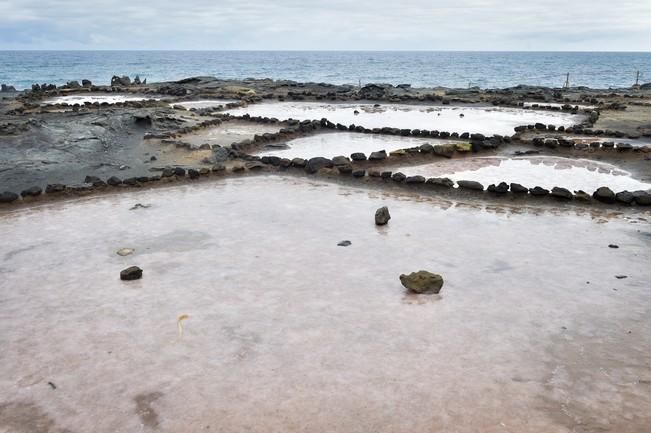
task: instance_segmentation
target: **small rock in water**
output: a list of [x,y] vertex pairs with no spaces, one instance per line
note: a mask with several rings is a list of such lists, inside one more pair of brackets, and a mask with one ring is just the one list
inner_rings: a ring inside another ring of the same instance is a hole
[[388,208],[388,207],[384,206],[376,210],[375,217],[375,221],[376,225],[386,225],[391,218]]
[[609,244],[608,247],[614,249],[620,248],[619,247],[619,246],[615,244]]
[[123,248],[119,250],[118,249],[117,254],[120,256],[127,256],[133,254],[135,250],[131,248]]
[[618,279],[625,279],[628,277],[625,275],[616,275],[615,277]]
[[151,206],[151,204],[144,204],[138,203],[131,207],[130,210],[143,209],[150,208]]
[[441,275],[432,273],[427,271],[421,270],[422,271],[414,272],[408,275],[403,274],[399,277],[401,282],[404,287],[415,293],[424,294],[439,294],[444,282]]
[[352,242],[348,240],[343,240],[345,241],[342,241],[337,244],[338,246],[347,247],[351,245],[352,243]]
[[140,268],[136,266],[132,266],[130,267],[125,269],[120,272],[120,276],[121,280],[129,281],[130,280],[136,280],[142,278],[143,270]]

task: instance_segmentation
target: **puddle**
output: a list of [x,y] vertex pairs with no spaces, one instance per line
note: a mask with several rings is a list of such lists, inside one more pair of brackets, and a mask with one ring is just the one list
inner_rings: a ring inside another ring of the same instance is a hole
[[262,124],[250,122],[233,120],[224,122],[218,126],[197,131],[182,137],[182,140],[196,146],[207,143],[213,145],[227,146],[247,140],[252,140],[255,135],[261,135],[267,133],[278,133],[283,127],[282,125]]
[[[650,251],[647,222],[632,223],[592,210],[581,216],[561,210],[476,206],[407,194],[395,195],[297,178],[258,176],[61,202],[1,214],[0,345],[6,348],[0,366],[4,402],[0,407],[0,430],[29,424],[34,410],[15,410],[22,405],[41,409],[43,419],[62,431],[141,431],[143,427],[163,432],[194,431],[320,431],[413,433],[467,431],[563,432],[578,431],[644,431],[651,424],[648,355],[651,351],[651,317],[649,310]],[[443,274],[446,283],[438,298],[408,296],[398,281],[399,274],[423,269]],[[120,282],[119,271],[133,264],[145,270],[141,281]],[[378,230],[373,221],[375,209],[387,204],[393,219]],[[40,242],[27,253],[7,257],[7,251],[34,247],[35,237]],[[123,258],[114,252],[128,244],[136,252]],[[153,204],[141,213],[128,210],[136,202]],[[348,248],[336,246],[343,238],[353,242]]]
[[291,159],[296,157],[307,158],[319,156],[330,158],[341,155],[347,156],[355,152],[361,152],[367,155],[375,151],[384,150],[388,153],[395,150],[421,146],[426,143],[434,145],[439,144],[454,143],[455,141],[427,138],[393,136],[340,132],[333,132],[314,135],[291,140],[285,143],[290,148],[284,149],[264,149],[256,154],[263,156],[270,155]]
[[182,106],[189,110],[190,109],[198,109],[213,108],[221,106],[225,106],[226,104],[239,102],[235,100],[219,99],[212,99],[210,100],[186,101],[171,103],[170,106]]
[[105,94],[89,95],[85,94],[83,95],[69,95],[52,98],[44,101],[42,105],[63,104],[73,105],[76,104],[82,105],[86,103],[104,103],[113,104],[133,101],[156,100],[160,100],[160,97],[117,94]]
[[409,175],[421,175],[427,177],[448,177],[454,180],[472,180],[480,182],[486,187],[491,184],[496,184],[503,181],[507,183],[515,182],[531,188],[535,186],[540,186],[549,189],[558,186],[572,190],[582,190],[590,193],[602,186],[607,186],[616,191],[630,190],[628,191],[645,190],[651,188],[651,184],[642,182],[632,178],[630,173],[610,164],[590,160],[543,156],[532,157],[482,157],[460,158],[407,167],[398,167],[393,171],[401,171]]
[[[557,112],[510,108],[437,106],[394,104],[383,104],[379,107],[369,104],[332,103],[328,104],[313,102],[277,102],[256,104],[226,111],[234,115],[242,115],[247,113],[253,116],[275,117],[284,120],[291,118],[301,120],[315,120],[326,118],[335,123],[360,125],[367,128],[391,127],[405,129],[424,129],[463,133],[463,132],[506,135],[512,135],[516,126],[539,122],[568,127],[583,120],[583,116]],[[356,116],[355,111],[360,112]]]

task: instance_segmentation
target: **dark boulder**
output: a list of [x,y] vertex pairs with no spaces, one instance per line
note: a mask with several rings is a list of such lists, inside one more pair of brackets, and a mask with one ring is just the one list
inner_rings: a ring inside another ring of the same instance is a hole
[[624,191],[616,193],[615,197],[617,202],[619,202],[623,204],[632,204],[634,200],[634,196],[632,192],[627,191]]
[[376,210],[375,215],[375,224],[378,225],[386,225],[389,221],[391,218],[388,208],[388,207],[384,206]]
[[476,181],[465,180],[461,180],[457,181],[457,183],[460,189],[466,189],[476,191],[483,191],[484,189],[483,185],[480,183]]
[[529,189],[529,192],[532,196],[537,197],[541,197],[549,195],[550,191],[546,189],[539,186],[535,186],[534,188]]
[[382,151],[372,152],[370,155],[368,159],[370,161],[376,161],[383,160],[387,158],[387,154],[385,150],[380,150]]
[[510,189],[512,193],[518,193],[518,194],[522,193],[526,193],[528,192],[528,188],[525,187],[518,183],[511,183],[510,185]]
[[493,184],[490,184],[486,191],[500,195],[505,194],[507,193],[509,189],[509,185],[504,182],[502,182],[497,185]]
[[418,175],[414,176],[410,176],[405,179],[405,182],[408,184],[422,184],[426,182],[426,181],[425,177]]
[[599,187],[593,194],[594,199],[603,203],[611,204],[616,202],[616,197],[614,192],[610,188],[606,187]]
[[352,175],[353,177],[358,178],[364,177],[366,175],[366,171],[363,169],[353,170]]
[[132,266],[125,269],[120,272],[120,279],[126,281],[137,280],[141,278],[142,278],[143,270],[140,268],[136,266]]
[[28,188],[22,191],[21,194],[22,197],[35,196],[39,196],[42,192],[42,188],[41,188],[37,186],[33,186],[35,187]]
[[643,191],[634,191],[633,194],[634,200],[637,205],[644,206],[650,206],[651,204],[651,193]]
[[307,162],[305,159],[301,158],[294,158],[291,160],[291,164],[293,167],[304,168]]
[[13,193],[13,192],[6,191],[1,193],[0,194],[0,203],[10,203],[17,200],[19,198],[18,194]]
[[439,187],[452,188],[454,185],[454,181],[448,178],[431,178],[427,179],[426,184],[431,185],[433,185]]
[[175,167],[174,169],[174,173],[176,176],[183,177],[186,175],[186,170],[180,167]]
[[570,200],[573,198],[573,194],[568,190],[564,188],[558,187],[553,187],[550,193],[550,195],[556,198],[566,200]]
[[122,180],[115,176],[113,176],[108,179],[107,180],[107,184],[113,186],[117,186],[121,184],[122,184]]
[[342,165],[346,165],[350,163],[350,159],[344,156],[336,156],[332,158],[332,162],[335,166]]
[[364,161],[367,159],[365,154],[360,152],[356,152],[356,153],[351,154],[351,159],[354,161]]
[[403,182],[407,178],[406,175],[400,172],[395,172],[397,173],[393,173],[391,177],[393,181],[398,182]]
[[190,179],[196,179],[200,177],[200,174],[198,170],[191,168],[187,171]]
[[329,159],[322,157],[316,157],[308,160],[305,166],[305,171],[308,173],[313,174],[324,168],[333,168],[333,162]]

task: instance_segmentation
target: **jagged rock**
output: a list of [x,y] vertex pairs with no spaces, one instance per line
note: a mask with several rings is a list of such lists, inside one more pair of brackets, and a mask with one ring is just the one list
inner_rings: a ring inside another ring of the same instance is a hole
[[512,193],[526,193],[528,192],[528,188],[525,187],[518,183],[511,183],[510,185],[510,189]]
[[381,151],[372,152],[368,158],[369,161],[376,161],[383,160],[387,158],[387,154],[385,150],[381,150]]
[[465,189],[477,191],[483,191],[484,189],[483,185],[480,183],[475,181],[465,180],[460,180],[456,182],[460,189]]
[[351,159],[354,161],[364,161],[367,159],[365,154],[360,152],[356,152],[351,154]]
[[0,87],[0,92],[4,93],[9,92],[16,92],[16,90],[14,86],[11,86],[3,84]]
[[132,266],[125,269],[120,272],[120,279],[125,281],[136,280],[142,278],[143,270],[140,268],[136,266]]
[[10,203],[17,200],[19,198],[18,194],[13,193],[13,192],[6,191],[1,193],[0,194],[0,203]]
[[131,79],[127,76],[123,76],[121,77],[117,76],[113,76],[111,80],[111,85],[112,87],[119,86],[130,86],[131,84]]
[[487,189],[487,191],[497,194],[505,194],[507,193],[509,189],[509,185],[504,182],[502,182],[497,185],[493,184],[491,184]]
[[592,197],[588,194],[581,190],[577,190],[579,191],[574,191],[574,199],[577,201],[587,202],[591,202],[592,201]]
[[615,193],[611,189],[607,187],[599,187],[593,194],[593,198],[598,201],[609,204],[615,203],[616,199]]
[[382,171],[380,177],[385,180],[390,179],[391,179],[392,173],[391,171]]
[[183,177],[186,175],[186,170],[180,167],[175,167],[174,169],[174,173],[176,176]]
[[200,177],[200,174],[198,170],[191,168],[187,170],[187,172],[190,179],[196,179]]
[[386,225],[389,221],[391,218],[388,208],[388,207],[384,206],[376,210],[375,215],[375,224],[378,225]]
[[98,183],[96,182],[101,182],[101,180],[99,177],[95,176],[87,175],[85,178],[84,183],[91,184]]
[[368,84],[360,89],[358,92],[359,96],[364,99],[372,99],[370,100],[382,99],[389,95],[386,88],[382,86],[374,84]]
[[82,85],[84,88],[88,88],[92,87],[92,83],[91,81],[87,79],[83,79],[82,81]]
[[308,173],[313,174],[324,168],[333,168],[333,162],[329,159],[322,157],[316,157],[308,160],[305,166],[305,171]]
[[550,193],[550,195],[557,198],[566,200],[570,200],[573,198],[573,194],[568,190],[564,188],[558,187],[553,187]]
[[529,188],[529,192],[532,196],[537,197],[541,197],[549,195],[549,190],[546,189],[539,186],[535,186],[534,188],[530,189]]
[[402,274],[399,278],[402,285],[409,290],[415,293],[422,294],[438,294],[443,286],[444,281],[441,275],[421,270],[422,271],[414,272],[408,275]]

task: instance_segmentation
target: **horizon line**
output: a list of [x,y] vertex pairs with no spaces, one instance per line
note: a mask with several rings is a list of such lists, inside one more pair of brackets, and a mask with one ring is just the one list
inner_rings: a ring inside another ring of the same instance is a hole
[[326,53],[345,52],[352,52],[405,53],[428,53],[435,52],[468,53],[624,53],[651,54],[651,51],[629,50],[520,50],[460,50],[456,49],[408,50],[410,49],[398,50],[362,49],[349,50],[327,49],[316,49],[312,50],[308,49],[141,49],[137,50],[129,49],[105,49],[101,48],[73,49],[37,49],[33,48],[15,49],[8,49],[0,48],[0,52],[94,52],[98,51],[109,52],[322,52]]

